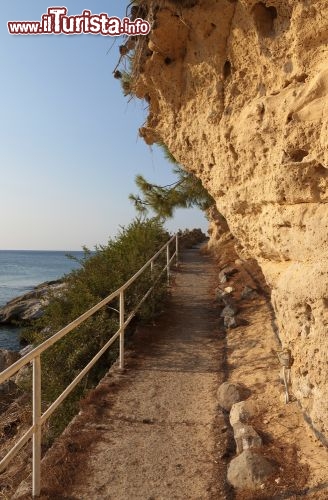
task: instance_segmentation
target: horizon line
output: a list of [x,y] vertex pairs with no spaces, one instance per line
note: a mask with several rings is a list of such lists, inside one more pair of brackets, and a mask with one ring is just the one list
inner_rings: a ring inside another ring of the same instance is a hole
[[25,252],[83,252],[83,248],[77,249],[27,249],[29,248],[15,249],[11,248],[5,249],[7,248],[3,249],[0,248],[0,252],[11,252],[9,251],[16,252],[20,252],[18,251]]

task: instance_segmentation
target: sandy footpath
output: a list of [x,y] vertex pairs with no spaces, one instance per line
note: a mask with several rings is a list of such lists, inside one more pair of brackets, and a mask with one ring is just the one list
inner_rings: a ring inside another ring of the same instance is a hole
[[[82,413],[49,453],[46,462],[46,471],[43,475],[43,498],[139,500],[190,499],[225,499],[229,493],[225,483],[225,465],[220,458],[226,450],[225,421],[217,403],[216,392],[219,385],[223,380],[223,334],[219,332],[218,310],[214,300],[213,287],[216,270],[213,261],[195,249],[185,252],[181,267],[175,275],[167,311],[161,317],[157,325],[143,328],[137,333],[133,341],[133,350],[126,356],[126,370],[122,374],[115,368],[111,370],[84,404]],[[65,461],[68,468],[62,475]]]
[[[128,500],[281,500],[303,498],[326,500],[328,496],[328,451],[314,435],[304,420],[300,406],[291,392],[291,401],[287,406],[284,401],[284,389],[279,377],[280,367],[276,354],[280,347],[268,290],[256,262],[236,260],[232,242],[226,242],[215,261],[195,249],[186,251],[181,266],[172,283],[171,294],[164,312],[154,325],[140,328],[133,337],[126,359],[126,369],[121,373],[115,365],[82,404],[82,410],[47,454],[43,463],[43,487],[41,499],[72,500],[89,499]],[[263,443],[260,453],[276,464],[275,474],[256,492],[234,491],[226,484],[226,469],[235,452],[231,428],[218,406],[216,391],[224,380],[242,382],[250,389],[255,411],[250,422],[261,436]],[[231,285],[233,299],[238,307],[239,327],[228,330],[223,329],[215,290],[219,283],[218,273],[227,265],[234,266],[235,272],[224,286]],[[255,297],[248,299],[241,298],[245,285],[258,289]],[[22,487],[16,498],[31,498]]]

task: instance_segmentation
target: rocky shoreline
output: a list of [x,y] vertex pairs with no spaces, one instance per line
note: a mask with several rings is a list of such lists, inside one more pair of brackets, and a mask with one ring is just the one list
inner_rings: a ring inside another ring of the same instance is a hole
[[[0,326],[26,326],[33,320],[40,318],[51,297],[60,295],[66,287],[66,283],[62,280],[56,280],[42,283],[29,292],[11,300],[0,309]],[[15,377],[0,385],[0,410],[4,412],[4,397],[8,404],[15,400],[19,393],[19,378],[26,376],[26,370],[23,370],[19,373]],[[26,345],[17,351],[5,349],[0,349],[0,372],[7,368],[30,351],[34,347],[31,345]]]
[[56,280],[42,283],[34,288],[33,290],[21,296],[15,298],[11,300],[0,309],[0,325],[16,325],[18,324],[24,326],[32,320],[38,319],[42,316],[44,307],[48,305],[50,297],[60,295],[67,285],[63,280]]

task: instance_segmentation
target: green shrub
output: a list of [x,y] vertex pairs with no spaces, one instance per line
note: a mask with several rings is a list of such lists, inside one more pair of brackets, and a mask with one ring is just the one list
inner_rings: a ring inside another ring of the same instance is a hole
[[[39,344],[82,314],[121,286],[145,264],[167,240],[169,236],[157,218],[145,220],[136,219],[126,228],[122,228],[116,238],[109,240],[108,245],[96,247],[94,254],[85,247],[84,256],[80,261],[81,267],[65,277],[67,288],[60,297],[53,297],[46,309],[42,318],[38,320],[24,333],[24,337],[34,344]],[[114,309],[118,309],[118,300],[114,301],[106,306],[47,350],[41,357],[42,369],[42,400],[45,407],[50,405],[119,328],[119,316]],[[117,356],[117,346],[114,345],[107,351],[61,407],[56,411],[50,423],[50,434],[48,433],[47,442],[60,433],[77,410],[78,402],[85,390],[99,381]],[[131,286],[125,293],[125,301],[126,319],[152,284],[150,270],[147,269]],[[165,275],[163,275],[150,299],[144,303],[137,314],[138,319],[149,320],[152,314],[156,313],[155,303],[160,307],[166,292]],[[165,252],[160,261],[163,267],[165,263]]]

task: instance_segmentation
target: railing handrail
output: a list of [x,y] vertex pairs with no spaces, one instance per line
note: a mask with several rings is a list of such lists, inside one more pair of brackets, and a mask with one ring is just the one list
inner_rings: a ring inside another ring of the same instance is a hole
[[[177,234],[169,239],[132,277],[119,288],[60,330],[6,369],[0,373],[0,384],[7,380],[29,363],[33,361],[33,375],[32,380],[33,392],[32,396],[33,404],[33,424],[11,449],[0,462],[0,472],[4,470],[9,463],[29,440],[33,437],[32,480],[32,492],[34,498],[40,495],[41,436],[41,426],[94,365],[106,350],[120,337],[120,349],[119,354],[120,368],[124,369],[124,337],[125,329],[143,303],[152,292],[161,275],[166,271],[168,283],[170,278],[170,264],[175,259],[178,266],[178,243],[179,235]],[[58,341],[110,302],[119,296],[119,328],[66,388],[48,408],[42,415],[41,409],[41,354]],[[150,266],[151,270],[152,285],[144,295],[138,304],[125,320],[124,291]],[[166,249],[166,264],[155,281],[154,277],[154,262]],[[175,252],[170,256],[170,245],[175,238],[176,243]]]
[[167,243],[163,245],[159,251],[146,262],[143,267],[138,270],[132,277],[119,288],[106,297],[101,301],[60,330],[46,340],[21,358],[6,369],[0,373],[0,384],[12,377],[18,371],[27,364],[31,362],[34,358],[40,355],[51,346],[90,317],[115,298],[118,297],[121,291],[125,291],[149,266],[167,247],[173,240],[177,236],[173,235]]

